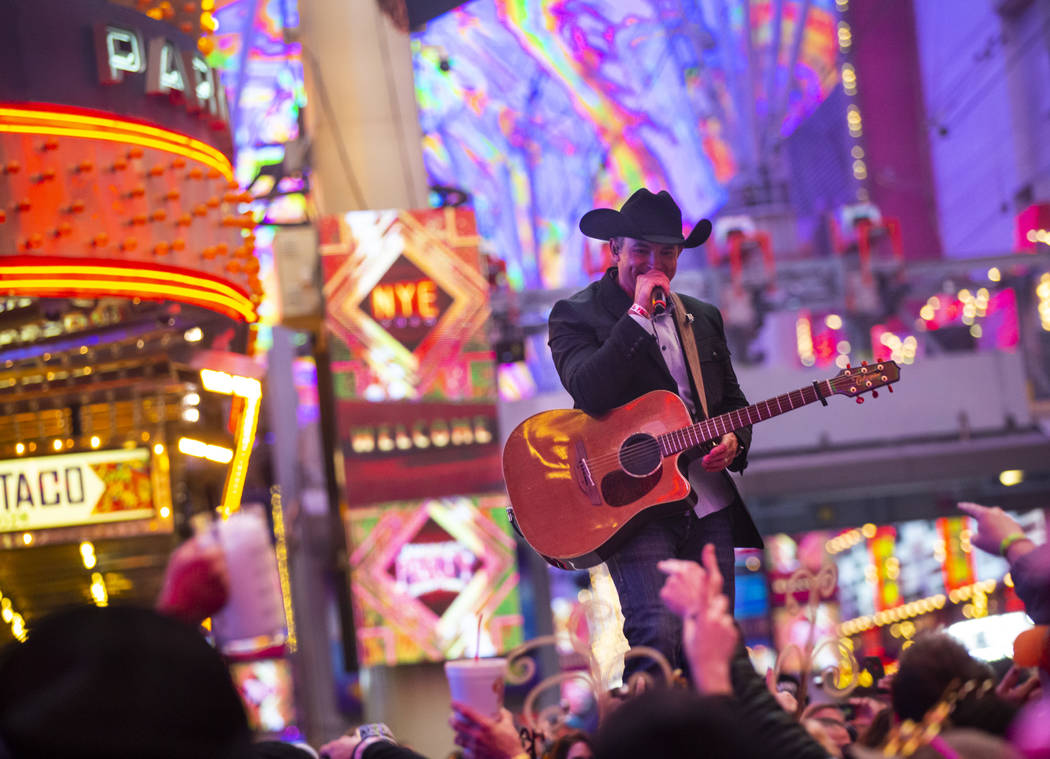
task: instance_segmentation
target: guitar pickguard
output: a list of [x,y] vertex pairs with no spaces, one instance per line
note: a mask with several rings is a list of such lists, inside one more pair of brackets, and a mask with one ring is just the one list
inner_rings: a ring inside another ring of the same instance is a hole
[[603,500],[610,506],[617,507],[625,506],[633,503],[654,489],[661,479],[664,467],[660,466],[656,471],[645,477],[633,477],[622,471],[618,470],[609,473],[601,479],[601,491]]

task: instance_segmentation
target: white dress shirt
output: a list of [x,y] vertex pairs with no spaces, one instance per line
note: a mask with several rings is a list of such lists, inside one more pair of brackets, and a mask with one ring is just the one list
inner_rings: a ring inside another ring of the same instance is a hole
[[[691,414],[695,414],[697,407],[689,380],[686,361],[673,316],[673,303],[668,303],[668,309],[650,319],[634,313],[628,315],[655,337],[660,347],[661,355],[678,388],[678,392]],[[732,489],[722,472],[710,472],[704,469],[699,458],[688,466],[687,477],[698,497],[694,511],[699,519],[722,509],[730,504],[733,498]]]

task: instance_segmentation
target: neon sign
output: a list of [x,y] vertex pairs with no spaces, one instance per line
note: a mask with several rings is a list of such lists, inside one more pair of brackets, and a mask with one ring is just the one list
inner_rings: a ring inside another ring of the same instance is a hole
[[397,585],[400,590],[417,599],[434,592],[460,593],[471,580],[479,562],[470,550],[458,542],[450,541],[405,544],[398,552],[394,568]]
[[470,418],[436,419],[425,421],[418,421],[411,425],[399,424],[383,424],[368,426],[355,426],[350,433],[351,448],[355,454],[384,453],[395,451],[421,450],[431,448],[457,447],[475,445],[487,445],[493,441],[492,427],[494,419],[480,415]]
[[91,452],[0,461],[0,532],[18,531],[155,517],[154,499],[157,495],[151,475],[151,457],[148,449]]
[[128,26],[115,24],[98,24],[95,28],[95,42],[99,79],[104,84],[112,85],[123,84],[127,75],[145,73],[145,90],[147,94],[164,95],[181,99],[190,113],[204,112],[224,122],[229,120],[224,88],[217,86],[218,76],[196,49],[180,49],[171,39],[153,36],[145,46],[140,30]]
[[388,320],[396,317],[413,318],[421,318],[430,324],[434,323],[441,313],[438,307],[438,289],[433,281],[425,279],[420,281],[397,282],[390,284],[379,284],[372,290],[370,302],[373,317],[378,321]]

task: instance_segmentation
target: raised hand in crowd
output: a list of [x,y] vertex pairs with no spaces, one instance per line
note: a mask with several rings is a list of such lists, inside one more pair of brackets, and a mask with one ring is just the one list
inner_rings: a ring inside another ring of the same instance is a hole
[[1039,677],[1030,675],[1027,667],[1022,667],[1015,663],[1010,668],[996,686],[995,693],[1003,700],[1016,706],[1020,706],[1040,698],[1042,694]]
[[767,689],[785,712],[794,715],[799,712],[799,708],[798,701],[795,695],[790,691],[778,688],[775,671],[773,668],[768,668],[766,674],[765,680]]
[[455,733],[455,743],[464,749],[464,755],[470,759],[504,759],[527,758],[511,713],[505,708],[501,710],[498,718],[486,717],[467,705],[459,702],[452,702],[453,713],[449,721]]
[[196,536],[184,542],[172,553],[166,568],[161,591],[156,603],[156,610],[191,624],[198,624],[221,609],[228,600],[229,582],[226,564],[222,548],[215,542]]
[[1026,537],[1024,531],[1018,522],[999,507],[988,507],[972,502],[960,502],[957,507],[977,521],[977,531],[971,538],[971,543],[983,551],[996,555],[1001,555],[1012,561],[1035,548],[1034,543]]
[[972,544],[987,552],[1003,556],[1009,563],[1016,594],[1024,602],[1026,612],[1037,625],[1050,625],[1050,544],[1037,545],[1026,535],[1018,522],[998,507],[987,507],[971,502],[962,502],[958,504],[960,510],[974,518],[977,523],[977,531],[971,538]]
[[718,567],[713,544],[706,544],[702,553],[703,567],[691,561],[672,559],[661,561],[657,566],[668,575],[660,595],[665,604],[683,618],[683,650],[690,665],[697,691],[706,694],[728,694],[732,692],[730,676],[730,660],[737,645],[739,636],[733,620],[727,597],[722,593],[723,579]]

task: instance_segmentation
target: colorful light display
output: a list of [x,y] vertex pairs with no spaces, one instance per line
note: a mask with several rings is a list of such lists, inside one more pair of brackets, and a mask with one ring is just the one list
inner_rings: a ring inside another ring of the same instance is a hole
[[332,334],[332,367],[346,473],[346,499],[350,505],[417,497],[491,491],[500,487],[494,359],[485,331],[488,310],[487,287],[479,269],[478,241],[470,209],[442,209],[421,211],[356,212],[322,221],[321,234],[328,328]]
[[296,0],[217,0],[213,14],[217,30],[207,41],[212,45],[207,62],[220,71],[222,81],[229,93],[228,100],[236,154],[236,178],[249,192],[248,207],[255,221],[255,252],[260,265],[258,276],[266,295],[258,309],[263,323],[274,323],[280,320],[280,299],[273,245],[280,226],[307,223],[310,217],[308,166],[304,166],[306,138],[301,129],[301,113],[306,101],[300,43],[287,41],[285,32],[298,26],[298,4]]
[[552,0],[501,0],[471,3],[429,23],[413,40],[417,94],[424,137],[424,157],[432,184],[459,187],[472,196],[483,236],[506,263],[508,279],[515,289],[573,286],[589,279],[587,247],[575,224],[583,213],[596,206],[614,207],[640,185],[671,190],[690,220],[715,212],[726,200],[729,180],[755,166],[760,153],[812,112],[838,82],[835,12],[832,0],[776,3],[757,1],[718,8],[695,0],[656,3],[649,0],[582,0],[569,6]]
[[[503,653],[523,641],[514,541],[506,513],[507,500],[502,494],[393,503],[347,511],[347,529],[353,549],[350,560],[360,663],[364,666],[396,664]],[[482,623],[479,642],[479,615]]]

